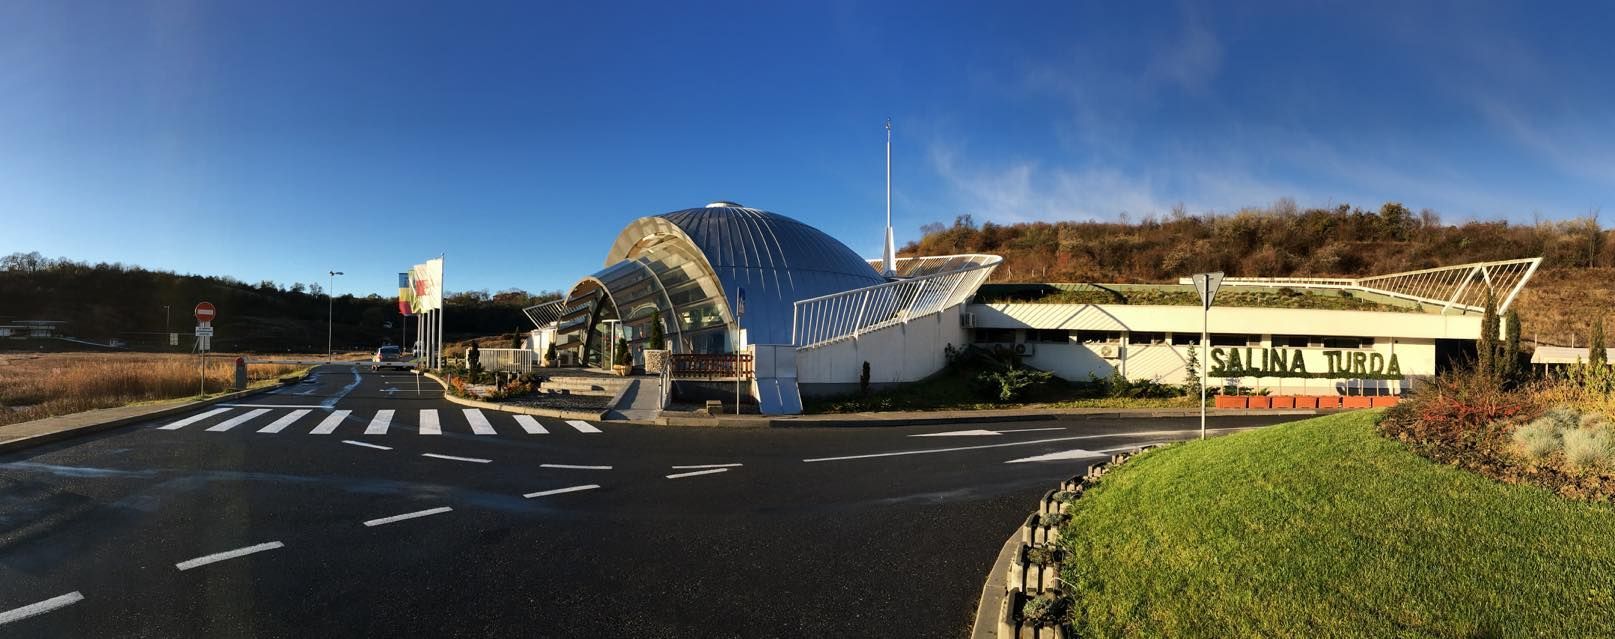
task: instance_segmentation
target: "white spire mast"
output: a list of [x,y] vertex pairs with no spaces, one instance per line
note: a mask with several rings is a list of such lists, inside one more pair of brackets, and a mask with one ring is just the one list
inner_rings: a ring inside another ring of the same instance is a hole
[[883,255],[883,274],[887,277],[892,277],[896,275],[895,261],[896,257],[893,230],[891,220],[891,138],[892,124],[889,116],[885,122],[886,135],[886,222]]

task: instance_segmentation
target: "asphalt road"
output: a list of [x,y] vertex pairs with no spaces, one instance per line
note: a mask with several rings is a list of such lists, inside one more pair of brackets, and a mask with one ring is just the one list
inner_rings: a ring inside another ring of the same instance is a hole
[[[197,412],[201,419],[170,418],[0,457],[0,637],[286,637],[337,636],[755,637],[964,636],[995,553],[1054,482],[1080,472],[1104,451],[1193,436],[1196,419],[1141,419],[859,429],[740,429],[647,427],[543,418],[522,422],[510,414],[466,409],[444,401],[432,385],[417,396],[411,375],[333,366],[322,368],[316,382]],[[1283,417],[1215,417],[1214,429],[1245,428],[1283,421]],[[1050,454],[1064,459],[1005,463]]]

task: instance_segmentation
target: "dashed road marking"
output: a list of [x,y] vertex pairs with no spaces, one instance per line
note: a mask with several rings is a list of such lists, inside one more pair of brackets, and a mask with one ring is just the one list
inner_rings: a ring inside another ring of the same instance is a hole
[[481,435],[494,435],[496,432],[484,414],[478,409],[463,409],[464,414],[474,434]]
[[678,473],[666,475],[666,479],[674,479],[688,477],[711,474],[727,472],[729,468],[715,468],[713,469],[687,472],[683,473]]
[[487,459],[454,456],[429,453],[423,453],[422,456],[427,457],[448,460],[476,463],[489,463],[493,460]]
[[611,470],[613,466],[605,465],[579,465],[557,464],[541,464],[541,468],[566,469],[593,470]]
[[744,465],[740,463],[730,463],[726,464],[711,464],[689,465],[674,465],[670,468],[677,469],[695,469],[718,468],[725,468],[740,467]]
[[452,511],[452,508],[446,506],[387,517],[370,520],[363,522],[363,526],[370,527],[389,524],[410,519],[430,516]]
[[547,434],[548,432],[546,428],[531,416],[523,414],[518,414],[514,416],[515,421],[529,434]]
[[78,590],[70,593],[0,613],[0,625],[6,624],[49,612],[78,602],[85,598]]
[[227,431],[245,422],[269,412],[269,409],[264,409],[260,408],[249,411],[246,413],[222,422],[206,429],[209,432],[222,432]]
[[342,440],[341,443],[375,449],[384,450],[394,450],[390,447],[363,442],[352,440]]
[[581,420],[567,420],[566,423],[582,433],[601,433],[600,429],[589,423]]
[[391,409],[383,409],[377,411],[373,418],[364,431],[364,435],[385,435],[392,419],[395,411]]
[[282,542],[274,541],[213,554],[184,561],[174,564],[179,571],[185,571],[205,565],[269,550],[278,549],[284,547]]
[[442,434],[438,411],[435,409],[422,409],[419,414],[420,416],[420,422],[419,433],[422,435],[440,435]]
[[167,430],[176,430],[188,425],[231,410],[230,408],[216,408],[211,410],[179,420],[161,427],[158,429]]
[[600,488],[600,485],[582,485],[523,494],[524,498],[533,498],[559,494],[575,492]]
[[309,409],[299,409],[285,415],[256,432],[274,434],[280,432],[299,419],[311,412]]
[[336,410],[328,416],[310,432],[310,434],[319,435],[331,434],[347,417],[353,411],[349,410]]

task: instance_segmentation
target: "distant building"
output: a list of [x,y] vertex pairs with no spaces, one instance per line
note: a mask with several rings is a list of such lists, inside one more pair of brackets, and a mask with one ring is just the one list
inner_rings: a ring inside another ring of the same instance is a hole
[[17,339],[26,338],[45,338],[58,337],[61,329],[67,322],[56,320],[17,320],[0,324],[0,337],[5,337]]

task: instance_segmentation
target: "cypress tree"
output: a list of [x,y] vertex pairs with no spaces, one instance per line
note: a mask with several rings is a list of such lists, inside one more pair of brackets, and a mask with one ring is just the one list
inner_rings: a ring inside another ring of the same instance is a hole
[[662,317],[660,311],[656,309],[653,313],[651,322],[652,324],[648,348],[652,350],[661,350],[665,349],[665,334],[662,322]]
[[1594,319],[1591,336],[1589,342],[1590,349],[1588,357],[1588,364],[1595,367],[1602,367],[1608,364],[1602,316]]
[[1478,373],[1483,377],[1496,377],[1499,372],[1499,346],[1497,342],[1499,334],[1499,319],[1497,315],[1495,299],[1489,290],[1486,299],[1479,338],[1477,342],[1477,357],[1476,368]]
[[1520,362],[1520,323],[1518,314],[1511,308],[1504,316],[1504,326],[1506,334],[1503,345],[1501,358],[1502,376],[1505,384],[1512,385],[1519,383],[1523,377]]

